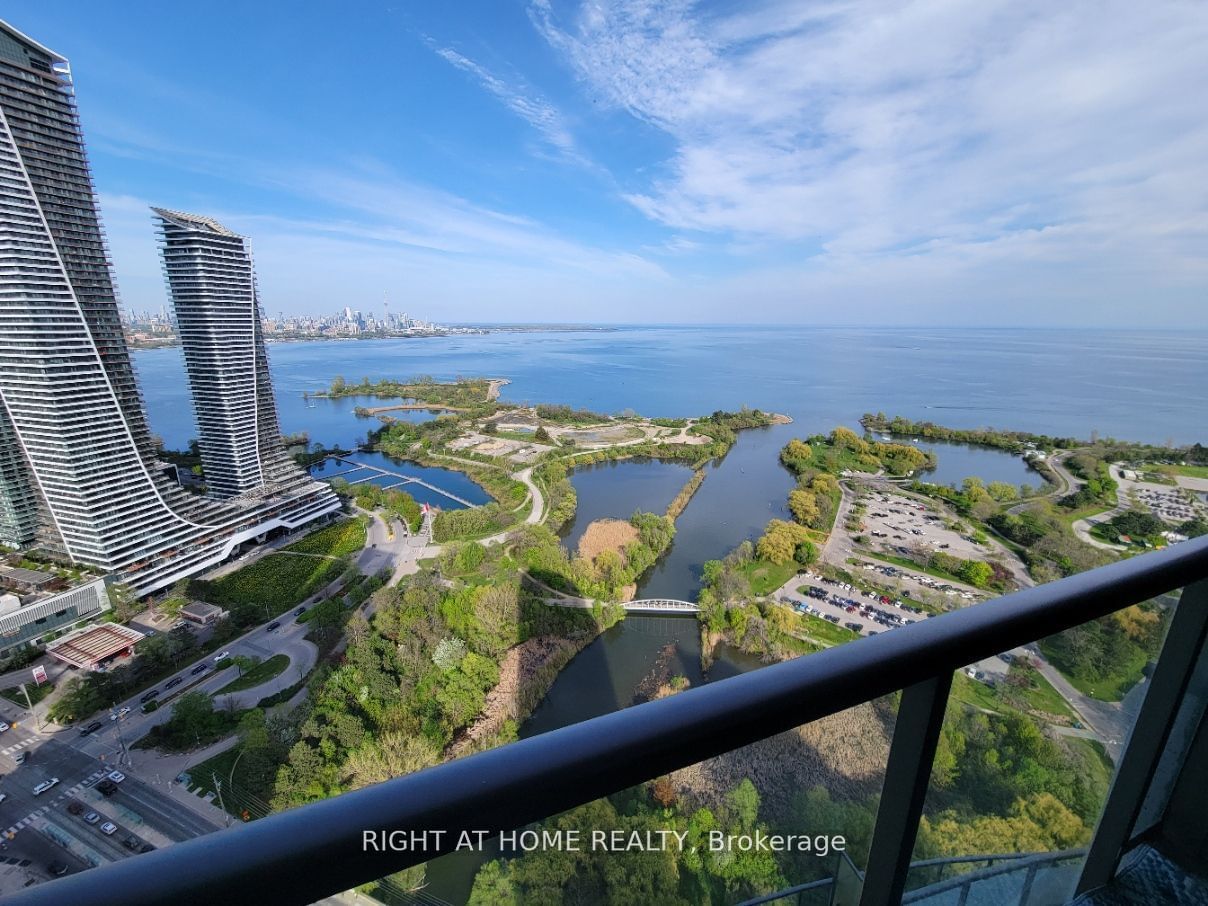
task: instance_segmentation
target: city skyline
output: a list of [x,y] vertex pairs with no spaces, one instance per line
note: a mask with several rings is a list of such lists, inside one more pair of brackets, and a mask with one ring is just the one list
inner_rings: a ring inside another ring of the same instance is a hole
[[[708,4],[554,4],[540,0],[513,8],[486,4],[460,14],[376,6],[351,23],[304,5],[285,28],[271,10],[240,11],[236,28],[189,10],[159,10],[130,27],[136,12],[83,8],[71,18],[18,2],[11,21],[75,60],[103,214],[126,307],[155,310],[165,301],[147,205],[203,210],[254,240],[266,311],[300,315],[367,306],[387,288],[398,306],[440,322],[728,323],[1208,326],[1200,304],[1208,279],[1201,260],[1205,201],[1186,187],[1203,184],[1208,140],[1186,86],[1204,78],[1206,65],[1195,51],[1208,29],[1203,9],[1170,4],[1095,18],[1084,7],[1000,6],[957,11],[912,4],[887,12],[861,5],[822,8],[769,2],[737,10]],[[337,56],[376,61],[373,80],[308,53],[316,45]],[[202,74],[196,67],[159,64],[207,54],[220,64]]]

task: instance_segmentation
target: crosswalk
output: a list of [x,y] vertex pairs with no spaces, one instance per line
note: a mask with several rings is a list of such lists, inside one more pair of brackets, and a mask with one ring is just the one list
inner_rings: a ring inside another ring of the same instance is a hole
[[0,753],[7,755],[13,754],[39,741],[39,737],[29,737],[13,745],[0,749]]
[[64,789],[51,799],[6,829],[4,836],[11,840],[17,832],[26,827],[56,806],[75,796],[82,790],[96,784],[100,779],[106,775],[107,771],[101,770],[93,772],[89,777],[69,788]]

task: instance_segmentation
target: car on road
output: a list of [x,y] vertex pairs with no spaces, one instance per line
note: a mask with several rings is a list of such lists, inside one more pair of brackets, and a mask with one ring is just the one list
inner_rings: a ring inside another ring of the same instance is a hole
[[105,796],[111,796],[118,791],[117,784],[107,778],[98,783],[96,788]]
[[197,675],[209,669],[209,664],[206,662],[201,662],[194,667],[191,671],[191,675]]
[[106,822],[99,827],[101,832],[108,836],[113,835],[117,830],[117,826],[112,822]]
[[16,754],[14,758],[15,763],[19,765],[24,764],[28,757],[28,752],[23,751]]
[[6,722],[0,721],[0,732],[4,732],[10,729],[10,725]]
[[136,836],[130,835],[122,841],[122,845],[131,851],[138,852],[142,843]]
[[140,702],[145,704],[158,697],[160,694],[160,690],[153,689],[143,694],[140,698]]
[[48,863],[47,869],[50,874],[54,876],[61,876],[65,874],[70,870],[66,863],[58,861]]
[[184,678],[179,676],[171,679],[165,684],[165,689],[170,689],[175,687],[184,682]]
[[268,632],[273,632],[280,628],[280,621],[274,621],[266,627]]
[[214,664],[220,663],[230,658],[230,651],[223,651],[214,657],[213,660]]
[[123,707],[115,712],[111,712],[110,719],[112,722],[120,719],[131,713],[131,709],[128,707]]
[[84,816],[84,821],[91,825],[96,824],[100,819],[99,813],[92,811]]
[[81,815],[84,811],[84,804],[74,799],[67,807],[68,813],[74,815]]
[[302,606],[297,608],[294,612],[294,616],[296,617],[300,616],[305,613],[307,609],[305,606]]
[[109,780],[111,780],[115,783],[122,783],[127,777],[119,771],[114,770],[107,775]]
[[36,797],[49,790],[59,783],[59,778],[51,778],[51,779],[41,782],[33,788],[33,793]]
[[86,736],[101,729],[103,725],[100,721],[94,721],[80,729],[80,736]]
[[1,793],[0,794],[0,803],[2,803],[7,798],[7,794]]

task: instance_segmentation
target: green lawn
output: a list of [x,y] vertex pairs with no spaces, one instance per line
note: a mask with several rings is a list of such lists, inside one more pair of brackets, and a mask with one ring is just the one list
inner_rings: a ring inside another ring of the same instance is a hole
[[[31,702],[35,705],[48,696],[55,688],[53,683],[47,682],[39,685],[31,681],[25,684]],[[0,695],[9,700],[23,707],[27,706],[26,697],[18,685],[0,690]]]
[[231,748],[186,770],[194,784],[209,792],[217,793],[216,779],[221,782],[222,792],[221,804],[217,796],[212,800],[215,807],[225,806],[225,810],[237,818],[242,818],[245,809],[251,819],[264,817],[266,802],[272,795],[272,790],[261,788],[249,780],[243,768],[245,760],[240,758],[241,744]]
[[1029,710],[1075,720],[1076,716],[1056,690],[1038,673],[1032,674],[1032,684],[1025,690],[1001,684],[997,687],[991,687],[980,681],[969,678],[962,670],[954,675],[951,698],[979,708],[994,711],[1007,711],[1018,705]]
[[[1061,672],[1072,685],[1085,695],[1101,701],[1112,702],[1121,701],[1126,693],[1142,679],[1144,666],[1148,663],[1150,656],[1140,648],[1136,648],[1128,659],[1115,665],[1116,669],[1111,675],[1095,680],[1073,675],[1063,670]],[[1046,642],[1042,641],[1040,645],[1042,653],[1052,661]]]
[[745,577],[749,583],[753,594],[757,596],[762,596],[770,594],[780,587],[797,573],[798,566],[794,561],[783,565],[760,560],[754,560],[741,567],[739,573]]
[[267,660],[257,664],[242,675],[218,690],[214,695],[219,695],[236,692],[252,688],[278,676],[288,668],[290,663],[289,657],[284,654],[277,654]]
[[858,634],[846,628],[810,614],[797,614],[802,628],[807,635],[820,641],[832,644],[842,644],[859,638]]
[[994,711],[999,711],[1003,709],[1003,704],[995,690],[981,682],[970,678],[962,671],[957,671],[954,675],[950,696],[954,700],[962,702],[979,709]]
[[366,543],[366,525],[363,519],[355,518],[340,521],[311,534],[299,541],[285,547],[286,551],[336,557],[346,556],[360,551]]
[[1165,470],[1169,470],[1176,474],[1188,477],[1203,478],[1208,479],[1208,466],[1200,465],[1163,465],[1156,467]]
[[861,551],[863,555],[914,571],[924,573],[933,577],[971,587],[969,583],[959,577],[942,570],[925,565],[921,565],[906,557],[870,551]]

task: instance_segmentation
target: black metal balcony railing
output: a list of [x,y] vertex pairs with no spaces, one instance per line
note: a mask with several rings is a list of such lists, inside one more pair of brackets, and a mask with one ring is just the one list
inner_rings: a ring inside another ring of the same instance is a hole
[[[1138,837],[1137,819],[1208,631],[1208,538],[1201,538],[864,639],[533,737],[373,786],[26,890],[5,901],[15,906],[55,906],[87,902],[90,906],[249,902],[306,904],[452,851],[460,832],[510,830],[898,690],[903,690],[859,902],[864,906],[901,902],[953,672],[965,665],[1038,640],[1181,587],[1183,591],[1082,869],[1079,892],[1109,881],[1129,841]],[[423,850],[379,852],[364,847],[364,831],[443,831]]]

